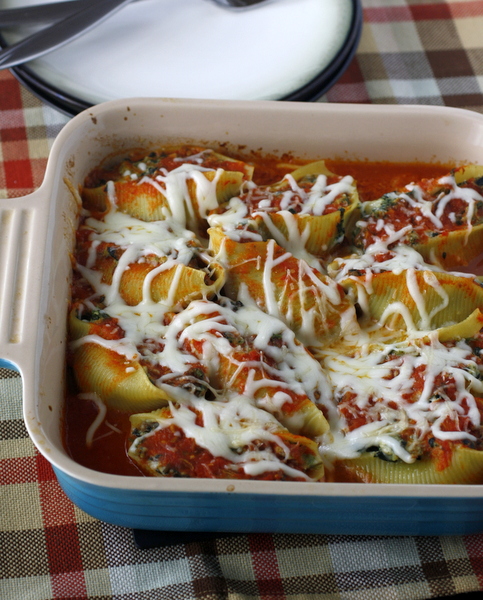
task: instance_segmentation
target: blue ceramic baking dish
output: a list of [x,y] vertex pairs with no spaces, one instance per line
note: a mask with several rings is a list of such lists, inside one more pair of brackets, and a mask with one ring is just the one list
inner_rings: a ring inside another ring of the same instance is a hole
[[340,534],[429,535],[482,533],[483,529],[483,486],[273,482],[129,477],[103,474],[80,466],[69,457],[62,444],[62,419],[64,402],[66,327],[71,268],[70,259],[79,210],[78,186],[90,170],[108,155],[137,147],[145,148],[183,142],[273,153],[291,152],[300,158],[331,157],[368,160],[466,162],[483,163],[483,115],[457,109],[423,106],[362,106],[276,102],[208,101],[145,98],[118,100],[93,107],[74,118],[63,129],[53,145],[42,187],[28,197],[0,202],[0,365],[18,368],[23,380],[24,416],[28,431],[39,451],[51,462],[62,487],[77,506],[95,517],[108,522],[134,528],[187,531],[287,532]]

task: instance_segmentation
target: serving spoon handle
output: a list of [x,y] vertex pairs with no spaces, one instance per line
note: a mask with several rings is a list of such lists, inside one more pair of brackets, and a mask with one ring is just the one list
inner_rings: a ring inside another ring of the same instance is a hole
[[[62,0],[57,2],[4,9],[0,9],[0,28],[23,25],[44,24],[50,24],[67,17],[78,11],[83,10],[91,4],[97,4],[99,0]],[[210,1],[224,8],[233,9],[244,9],[253,7],[259,4],[271,1],[272,0],[212,0]]]
[[97,4],[97,0],[77,0],[75,1],[63,0],[58,2],[3,9],[0,10],[0,28],[24,25],[45,24],[49,24],[69,16],[82,9],[84,9],[91,4]]
[[[87,31],[133,0],[89,0],[81,10],[71,11],[68,16],[16,43],[3,49],[0,53],[0,69],[6,69],[39,57],[71,41]],[[43,9],[48,5],[42,5]],[[66,2],[65,4],[73,4]]]

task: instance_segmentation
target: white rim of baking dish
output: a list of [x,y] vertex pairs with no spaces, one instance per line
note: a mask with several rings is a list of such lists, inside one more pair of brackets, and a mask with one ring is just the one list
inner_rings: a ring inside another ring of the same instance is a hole
[[[232,117],[236,114],[249,114],[255,111],[279,112],[282,118],[288,118],[292,112],[310,114],[320,113],[324,117],[353,118],[360,119],[385,117],[416,118],[419,123],[435,115],[442,125],[453,127],[466,123],[468,128],[478,122],[481,128],[472,143],[483,146],[483,115],[456,108],[420,106],[393,106],[318,104],[263,102],[160,99],[133,98],[107,102],[85,111],[70,121],[61,131],[54,143],[49,157],[44,180],[39,189],[29,196],[0,201],[0,366],[10,363],[17,366],[22,376],[24,401],[24,416],[28,431],[36,446],[52,465],[79,482],[105,488],[152,492],[165,492],[268,494],[295,496],[421,497],[478,498],[483,497],[483,486],[454,485],[378,484],[280,482],[198,479],[157,478],[111,475],[91,470],[76,463],[58,445],[51,442],[39,417],[39,403],[49,401],[42,397],[42,390],[38,389],[40,366],[38,360],[43,342],[40,335],[44,330],[45,307],[47,302],[45,252],[54,226],[52,220],[55,203],[50,201],[59,186],[59,169],[69,171],[69,164],[64,164],[69,139],[88,124],[94,132],[102,118],[115,114],[118,121],[127,120],[126,114],[134,116],[144,109],[157,110],[161,116],[165,107],[178,106],[185,110],[210,110],[222,115],[227,110]],[[105,131],[98,131],[97,137],[107,136]],[[67,151],[73,163],[76,157]],[[66,307],[67,299],[61,300]]]

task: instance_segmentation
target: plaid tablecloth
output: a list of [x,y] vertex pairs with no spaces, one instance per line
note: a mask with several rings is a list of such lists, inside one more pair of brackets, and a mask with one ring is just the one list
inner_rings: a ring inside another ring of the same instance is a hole
[[[22,420],[20,377],[14,373],[0,368],[0,600],[88,599],[243,600],[365,600],[417,600],[483,591],[483,534],[463,537],[379,537],[249,534],[142,549],[135,545],[132,531],[97,521],[76,508],[63,494],[47,461],[36,451],[29,439]],[[320,101],[324,102],[393,103],[448,105],[483,112],[483,0],[364,0],[364,28],[357,55],[341,80]],[[68,118],[44,104],[20,86],[9,72],[0,71],[0,197],[21,197],[40,185],[51,143]]]

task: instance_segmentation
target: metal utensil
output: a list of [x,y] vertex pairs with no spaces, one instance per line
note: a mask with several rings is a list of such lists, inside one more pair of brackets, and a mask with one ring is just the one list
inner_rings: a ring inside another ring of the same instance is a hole
[[[34,59],[71,41],[90,29],[133,0],[88,0],[81,10],[77,10],[66,17],[24,39],[19,42],[5,48],[0,53],[0,69],[10,68],[27,61]],[[45,8],[50,5],[41,5]]]
[[[98,0],[61,0],[63,1],[5,9],[0,9],[0,28],[24,25],[31,25],[50,24],[70,16],[79,11],[84,10],[89,6],[99,4]],[[234,9],[238,10],[252,8],[259,4],[268,2],[273,0],[209,0],[212,2],[226,9]]]
[[93,4],[97,4],[97,0],[78,0],[74,1],[64,0],[64,1],[42,4],[16,7],[0,10],[0,27],[2,28],[23,25],[35,25],[50,24],[70,16],[76,12],[84,9]]
[[[0,69],[6,69],[39,57],[66,44],[100,23],[132,0],[76,0],[76,2],[61,2],[9,9],[0,11],[0,27],[43,22],[55,22],[53,24],[12,45],[5,48],[0,52]],[[272,0],[210,0],[225,8],[244,9]]]
[[213,2],[225,8],[238,9],[246,9],[254,7],[259,4],[269,2],[274,0],[210,0]]

